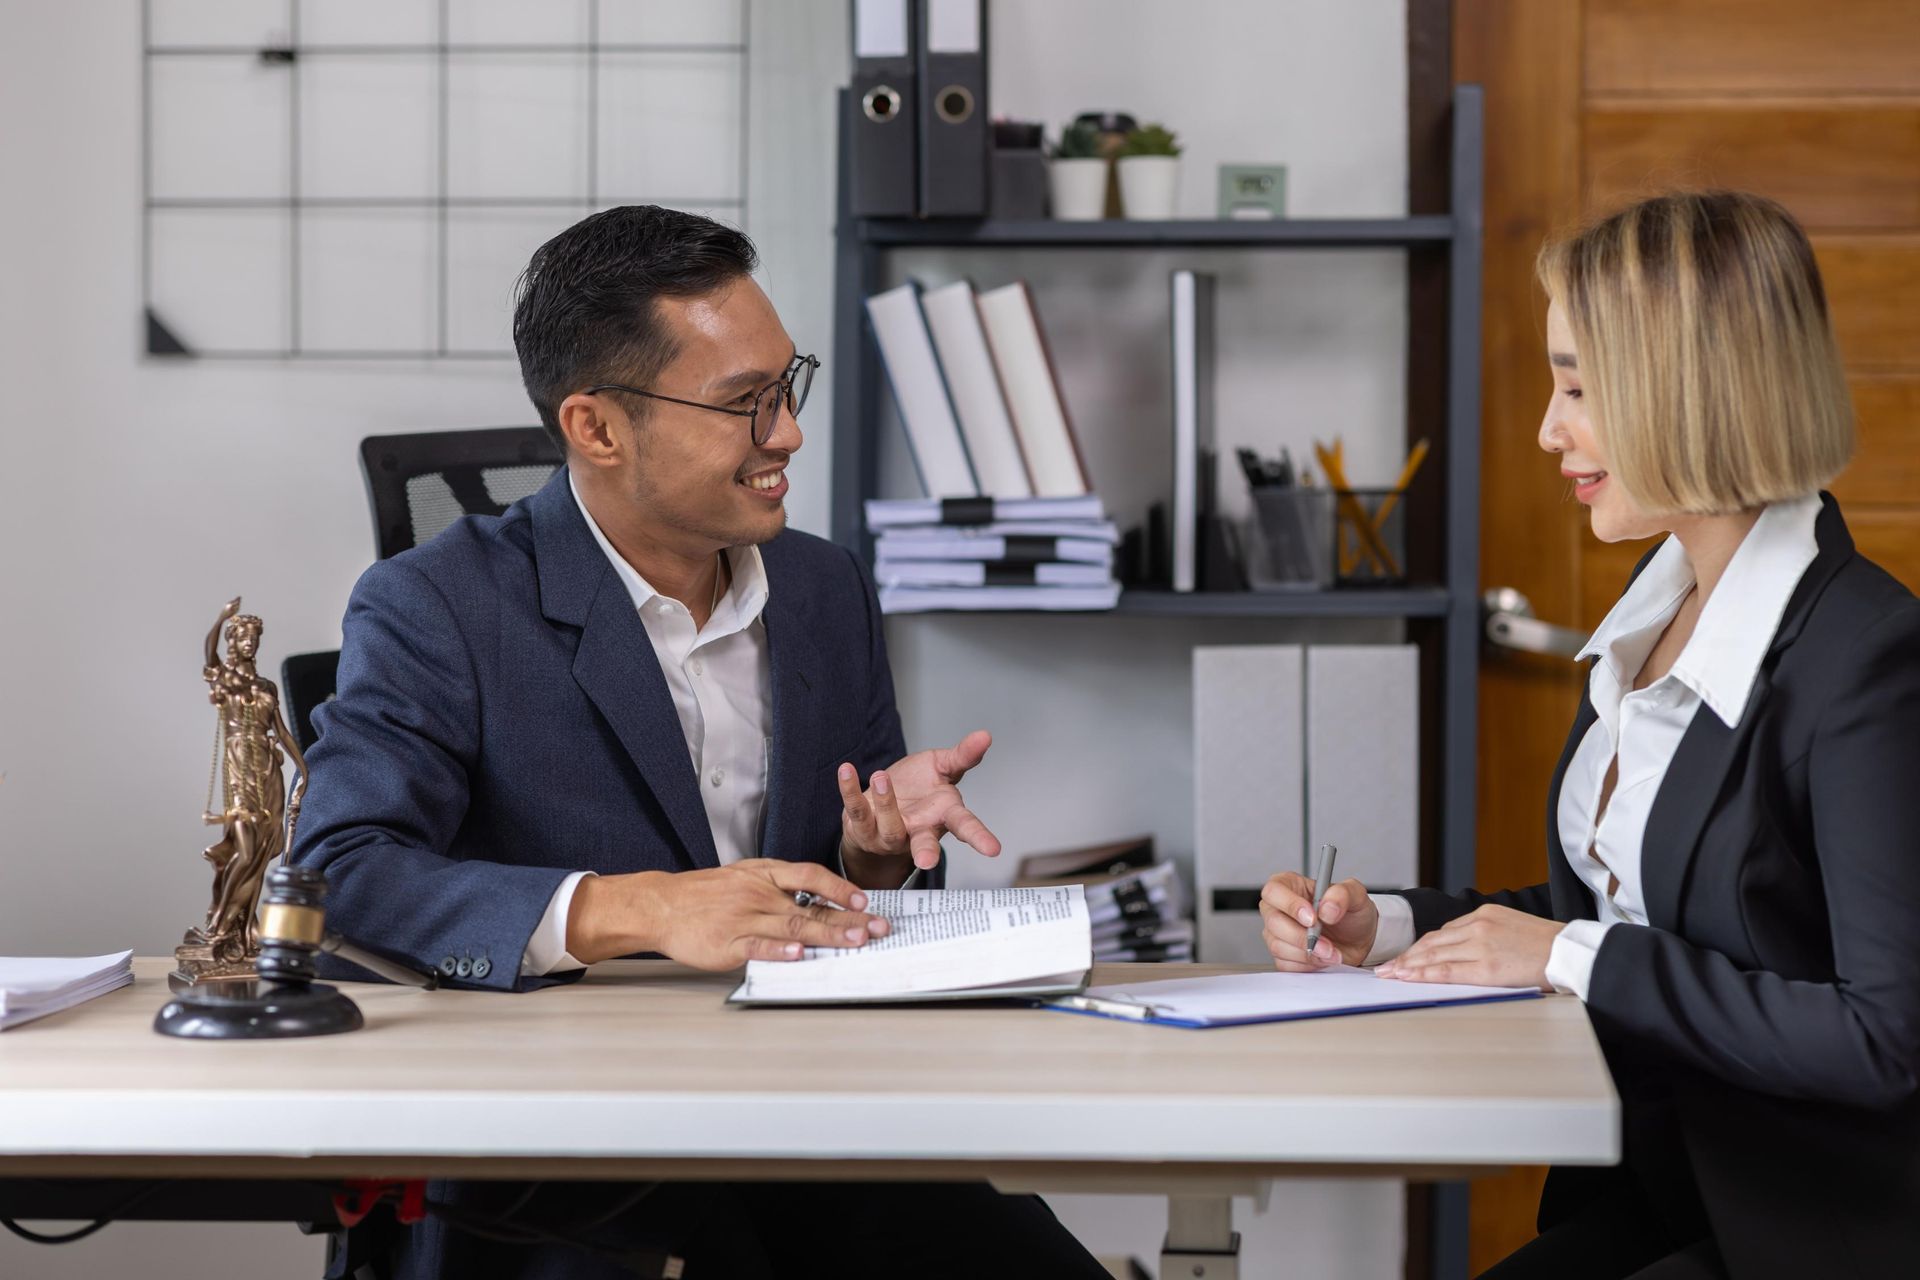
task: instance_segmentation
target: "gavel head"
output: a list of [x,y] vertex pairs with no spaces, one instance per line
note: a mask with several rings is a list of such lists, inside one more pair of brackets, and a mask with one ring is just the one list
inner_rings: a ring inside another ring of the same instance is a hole
[[325,934],[323,902],[327,886],[322,874],[310,868],[283,865],[270,873],[260,911],[259,934],[262,946],[256,969],[262,980],[305,985],[317,978],[316,959]]

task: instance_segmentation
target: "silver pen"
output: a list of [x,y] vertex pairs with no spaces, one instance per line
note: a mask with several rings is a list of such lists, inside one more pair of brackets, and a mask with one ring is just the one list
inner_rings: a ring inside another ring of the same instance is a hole
[[1330,883],[1337,851],[1336,847],[1329,843],[1322,843],[1315,885],[1313,905],[1315,919],[1306,936],[1305,948],[1310,958],[1320,938],[1322,927],[1319,917],[1320,907]]

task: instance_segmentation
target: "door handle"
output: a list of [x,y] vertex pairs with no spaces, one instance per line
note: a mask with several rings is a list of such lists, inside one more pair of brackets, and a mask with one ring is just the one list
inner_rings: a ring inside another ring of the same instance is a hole
[[1489,589],[1482,597],[1483,632],[1488,642],[1500,648],[1572,659],[1584,648],[1589,638],[1586,632],[1541,621],[1535,617],[1530,601],[1518,590],[1509,587]]

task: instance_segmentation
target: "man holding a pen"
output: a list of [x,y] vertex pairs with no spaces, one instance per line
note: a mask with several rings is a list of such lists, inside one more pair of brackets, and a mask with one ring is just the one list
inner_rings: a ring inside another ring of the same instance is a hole
[[[819,361],[799,351],[752,275],[757,255],[744,234],[702,217],[646,205],[598,212],[540,247],[521,281],[513,328],[526,390],[567,462],[540,491],[496,517],[467,517],[427,544],[372,566],[355,588],[345,620],[337,699],[319,710],[305,817],[294,858],[327,874],[330,920],[355,941],[439,968],[455,985],[522,991],[572,979],[598,959],[654,952],[705,970],[799,957],[804,947],[855,947],[887,932],[862,890],[898,887],[937,865],[944,833],[991,857],[1001,846],[956,788],[992,742],[979,731],[946,748],[906,753],[874,590],[851,552],[785,527],[786,466],[803,441],[797,420]],[[751,1277],[1106,1275],[1036,1197],[1003,1197],[984,1184],[565,1186],[458,1185],[433,1191],[453,1211],[415,1226],[396,1252],[403,1277],[596,1277],[628,1274],[614,1260],[647,1249],[697,1262],[700,1274]]]

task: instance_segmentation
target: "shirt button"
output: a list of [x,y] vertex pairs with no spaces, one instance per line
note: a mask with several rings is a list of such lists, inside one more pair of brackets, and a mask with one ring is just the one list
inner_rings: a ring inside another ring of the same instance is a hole
[[703,674],[703,663],[698,659],[693,659],[690,664],[691,673],[697,676]]
[[725,770],[716,767],[711,773],[709,777],[710,784],[716,788],[722,785],[725,779]]

